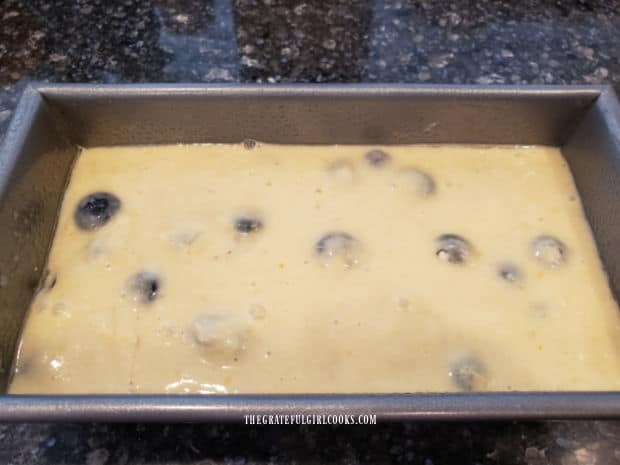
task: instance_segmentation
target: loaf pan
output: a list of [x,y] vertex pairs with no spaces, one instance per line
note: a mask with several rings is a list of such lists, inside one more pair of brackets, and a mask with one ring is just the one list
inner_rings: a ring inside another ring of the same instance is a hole
[[[6,392],[20,328],[44,266],[65,186],[78,148],[105,145],[239,142],[247,138],[282,144],[399,144],[432,143],[559,145],[571,168],[615,295],[620,293],[620,109],[612,88],[601,86],[557,87],[414,86],[410,85],[300,85],[280,86],[214,85],[44,85],[32,86],[25,90],[4,141],[0,156],[0,392]],[[509,392],[493,393],[286,395],[90,395],[46,396],[0,395],[0,421],[243,421],[246,414],[373,414],[380,420],[451,419],[620,418],[620,392]]]

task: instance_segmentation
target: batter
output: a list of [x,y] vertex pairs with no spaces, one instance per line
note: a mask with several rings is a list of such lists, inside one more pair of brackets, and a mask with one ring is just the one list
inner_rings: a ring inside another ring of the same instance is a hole
[[313,393],[545,390],[618,390],[620,386],[620,318],[568,168],[557,148],[510,146],[280,146],[251,142],[235,145],[190,145],[90,148],[80,153],[65,195],[45,277],[28,312],[10,393]]

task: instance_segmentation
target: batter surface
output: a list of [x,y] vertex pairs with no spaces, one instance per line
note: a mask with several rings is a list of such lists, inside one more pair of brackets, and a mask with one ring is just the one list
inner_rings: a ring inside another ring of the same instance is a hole
[[65,196],[48,264],[48,274],[31,306],[20,346],[10,393],[216,393],[391,392],[494,390],[618,390],[620,386],[620,319],[573,181],[559,150],[545,147],[425,146],[281,146],[250,143],[234,145],[154,146],[86,149],[79,155]]

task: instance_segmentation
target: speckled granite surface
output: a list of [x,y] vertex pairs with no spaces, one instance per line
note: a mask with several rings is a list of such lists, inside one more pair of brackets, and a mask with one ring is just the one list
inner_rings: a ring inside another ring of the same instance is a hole
[[[1,0],[0,9],[0,138],[5,131],[21,89],[32,80],[63,82],[404,82],[449,83],[620,83],[620,0],[497,1],[315,0]],[[0,463],[172,464],[317,463],[501,464],[505,463],[583,465],[620,463],[620,422],[572,422],[410,424],[346,427],[308,427],[171,425],[0,425]]]

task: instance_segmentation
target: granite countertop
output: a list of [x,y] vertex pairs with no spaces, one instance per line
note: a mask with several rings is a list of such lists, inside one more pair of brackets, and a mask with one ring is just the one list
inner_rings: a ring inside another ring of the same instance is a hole
[[[0,139],[6,129],[21,90],[32,80],[56,82],[369,82],[541,84],[620,83],[620,0],[497,1],[313,0],[1,0],[0,11]],[[375,426],[313,426],[178,425],[40,424],[0,425],[0,463],[162,464],[329,463],[498,464],[505,463],[583,465],[620,463],[620,421],[563,421],[551,422],[450,423],[382,424]]]

